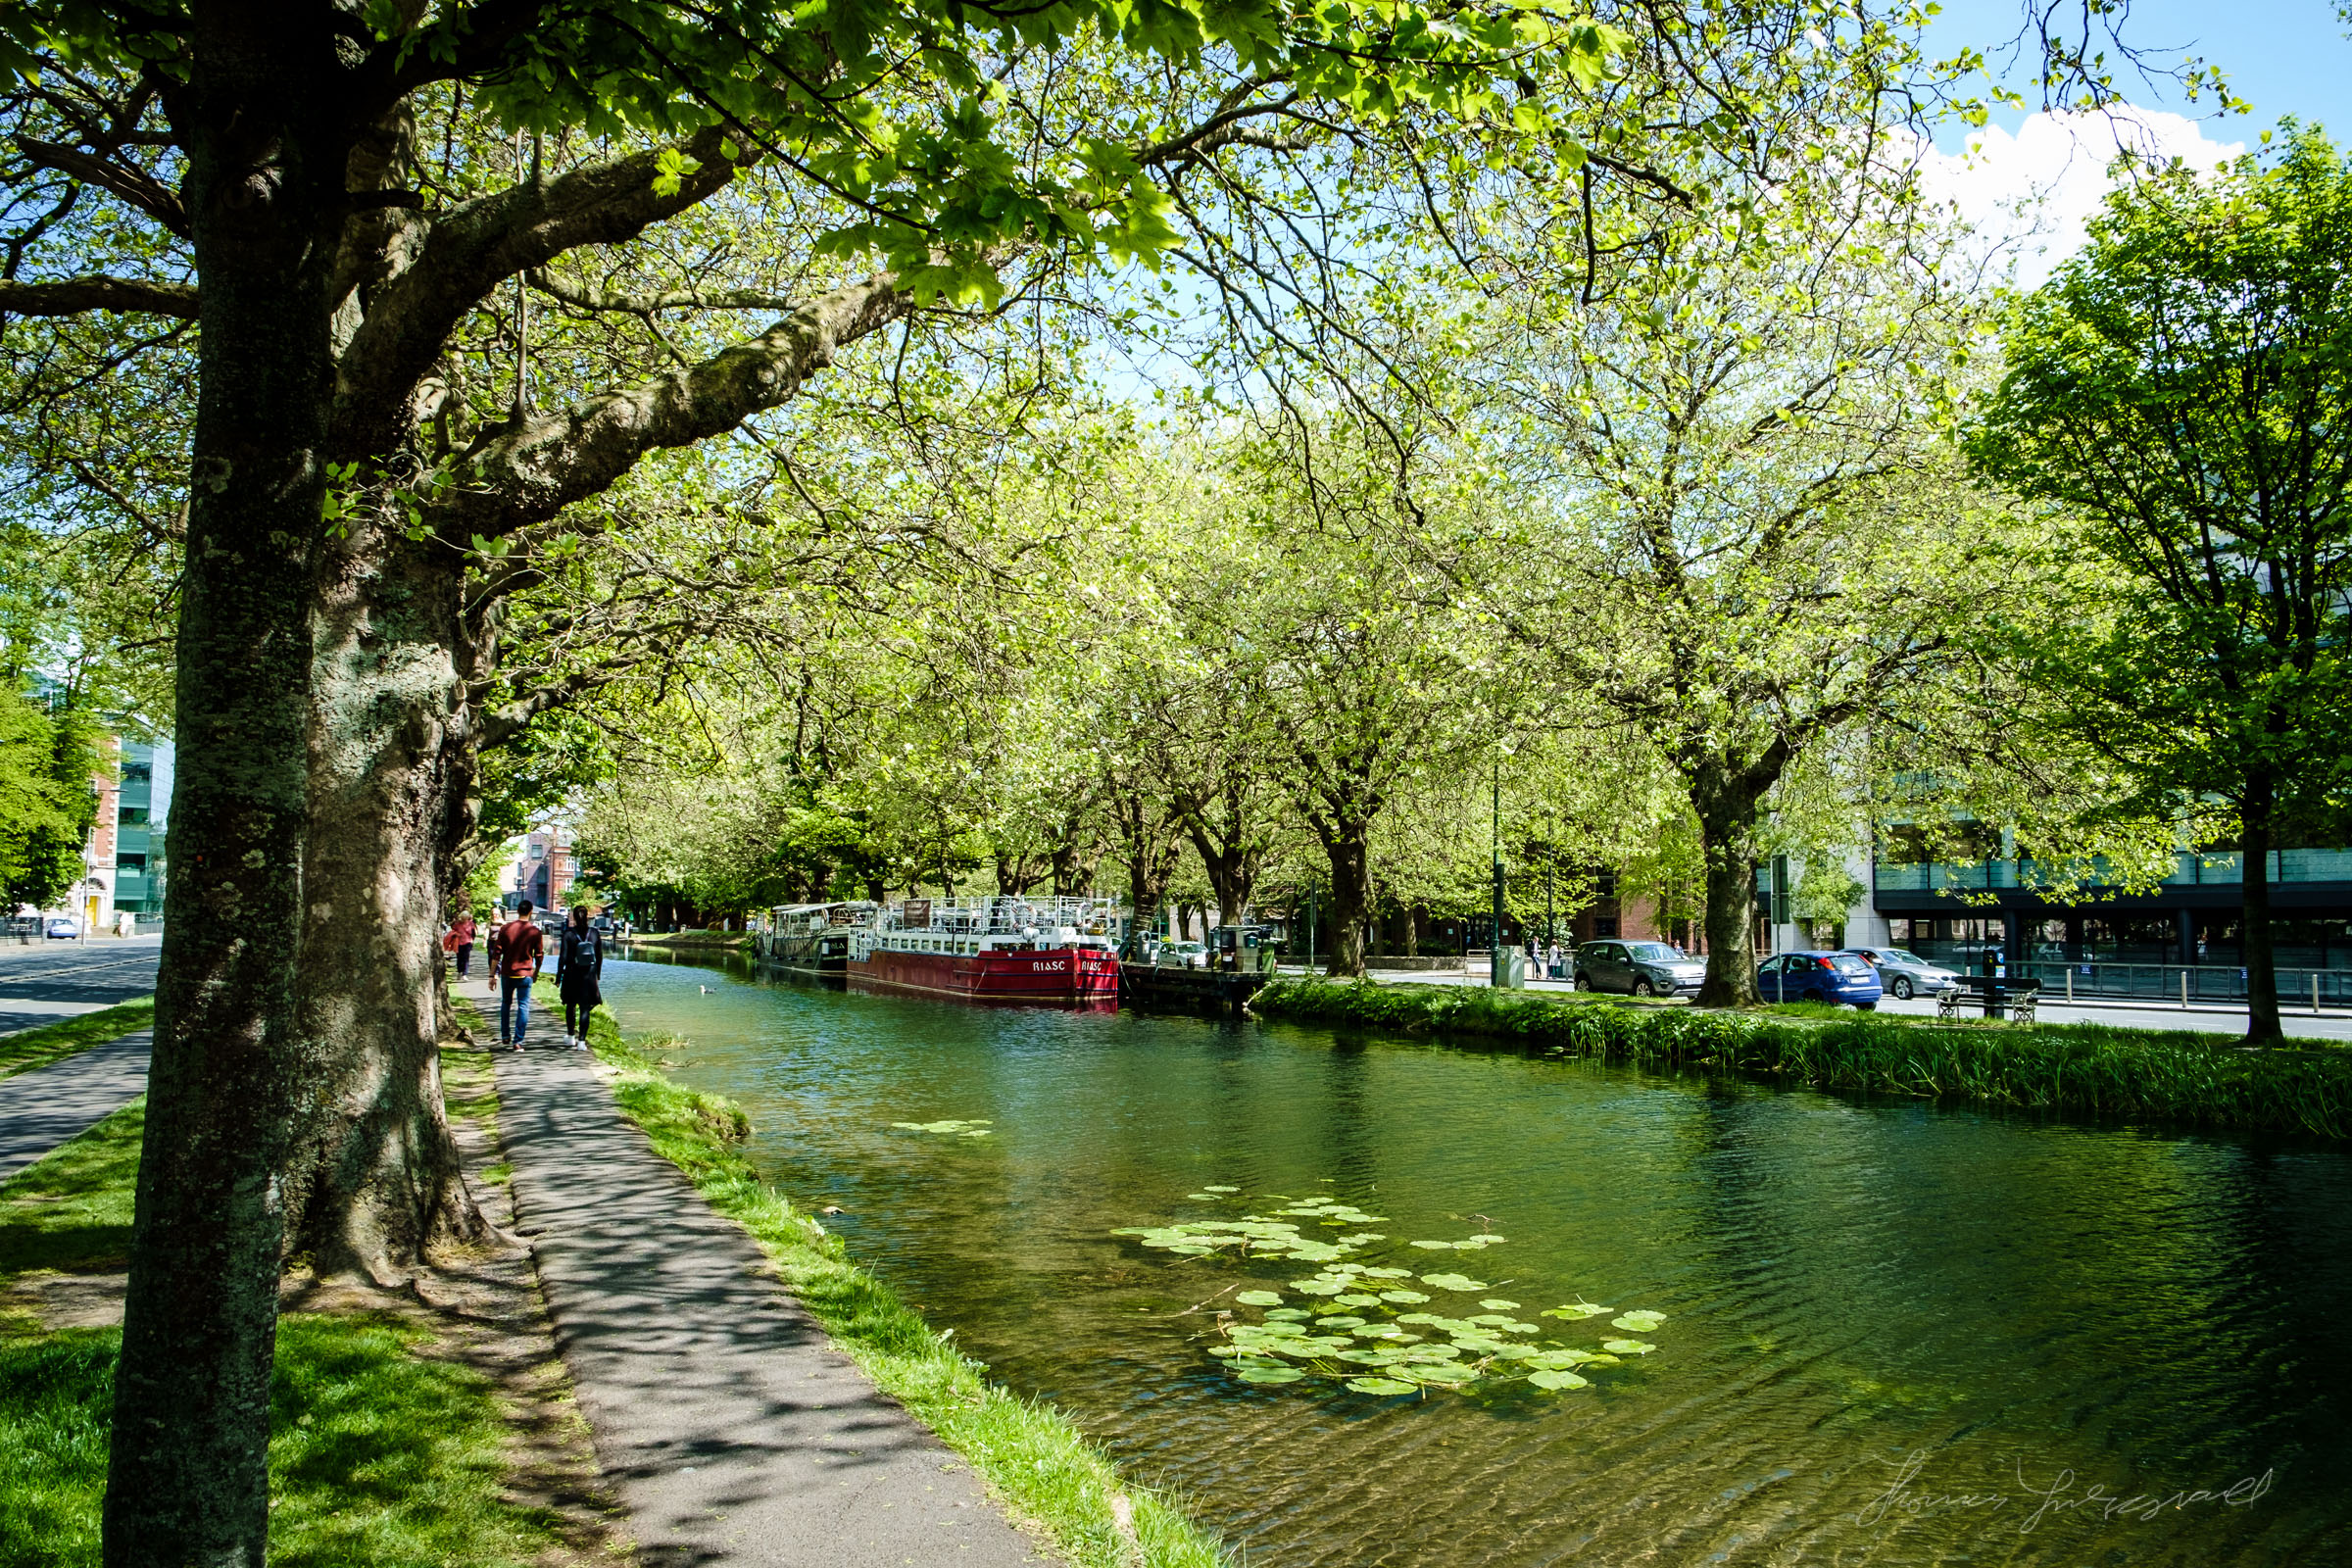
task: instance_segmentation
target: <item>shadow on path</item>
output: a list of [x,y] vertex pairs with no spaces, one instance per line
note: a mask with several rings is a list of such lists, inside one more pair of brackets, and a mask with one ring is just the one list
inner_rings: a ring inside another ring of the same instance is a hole
[[643,1563],[659,1568],[726,1563],[854,1568],[954,1563],[989,1568],[1052,1562],[993,1505],[961,1460],[865,1379],[788,1295],[748,1234],[710,1208],[680,1171],[651,1150],[578,1054],[548,1051],[497,1054],[501,1133],[513,1167],[517,1219],[534,1246],[558,1337],[606,1475],[628,1508]]

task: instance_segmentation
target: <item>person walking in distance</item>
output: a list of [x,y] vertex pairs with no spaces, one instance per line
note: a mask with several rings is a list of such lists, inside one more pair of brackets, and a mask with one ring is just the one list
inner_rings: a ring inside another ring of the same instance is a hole
[[594,1008],[601,1003],[601,969],[604,956],[603,934],[592,927],[587,906],[573,906],[561,937],[558,957],[558,987],[564,1010],[566,1045],[572,1050],[587,1051],[586,1035]]
[[[515,917],[498,930],[493,943],[493,965],[501,988],[500,1042],[519,1053],[528,1025],[531,990],[544,956],[544,936],[531,918],[535,906],[526,899],[518,905]],[[514,1021],[510,1032],[510,1010]]]
[[473,917],[469,910],[461,913],[451,927],[447,941],[448,949],[455,954],[455,974],[460,980],[469,977],[470,956],[475,944],[477,928]]

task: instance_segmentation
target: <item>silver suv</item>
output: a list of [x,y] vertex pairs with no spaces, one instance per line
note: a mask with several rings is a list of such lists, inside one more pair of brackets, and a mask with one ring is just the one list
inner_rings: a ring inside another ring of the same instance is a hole
[[1620,992],[1640,996],[1695,995],[1705,978],[1705,965],[1668,943],[1638,940],[1600,940],[1583,944],[1575,954],[1575,985],[1578,990]]

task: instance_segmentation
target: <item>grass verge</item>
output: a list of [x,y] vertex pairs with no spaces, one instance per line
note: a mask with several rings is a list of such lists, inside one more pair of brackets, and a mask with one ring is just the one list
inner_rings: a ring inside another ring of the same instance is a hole
[[0,1078],[40,1066],[153,1025],[154,1002],[149,996],[70,1019],[18,1032],[0,1039]]
[[[507,1496],[506,1416],[490,1379],[466,1366],[416,1352],[429,1331],[403,1316],[289,1314],[280,1319],[272,1392],[271,1561],[283,1568],[523,1568],[544,1560],[559,1540],[544,1513]],[[23,1294],[13,1294],[0,1323],[0,1568],[79,1568],[99,1562],[99,1525],[119,1328],[45,1329]],[[126,1106],[0,1186],[0,1294],[39,1270],[101,1274],[123,1267],[145,1106]]]
[[1040,1525],[1059,1551],[1085,1568],[1211,1568],[1229,1561],[1219,1542],[1162,1495],[1124,1481],[1110,1460],[1056,1410],[987,1382],[984,1365],[958,1352],[883,1283],[848,1260],[843,1244],[760,1178],[738,1148],[750,1129],[743,1112],[729,1101],[681,1087],[659,1072],[658,1054],[625,1042],[610,1012],[600,1007],[591,1024],[591,1049],[619,1075],[613,1089],[623,1111],[645,1131],[656,1150],[680,1167],[717,1210],[741,1224],[760,1243],[804,1306],[875,1383],[956,1449],[1014,1511]]
[[1731,1072],[1787,1084],[2241,1129],[2300,1132],[2334,1139],[2352,1136],[2352,1050],[2293,1046],[2255,1051],[2214,1036],[2075,1024],[1950,1023],[1847,1012],[1810,1017],[1808,1009],[1727,1010],[1637,1005],[1450,987],[1282,979],[1256,993],[1250,1007],[1264,1016],[1429,1035],[1465,1035],[1520,1042],[1546,1054],[1588,1056],[1656,1069]]

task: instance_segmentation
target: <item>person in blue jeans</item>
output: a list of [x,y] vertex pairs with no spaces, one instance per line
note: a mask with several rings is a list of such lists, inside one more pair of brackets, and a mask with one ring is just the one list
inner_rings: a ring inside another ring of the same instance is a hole
[[[501,981],[500,1042],[519,1053],[528,1026],[531,990],[544,955],[544,936],[531,918],[535,907],[527,899],[517,906],[517,917],[499,929],[493,942],[494,967]],[[510,1031],[510,1011],[514,1018]]]

